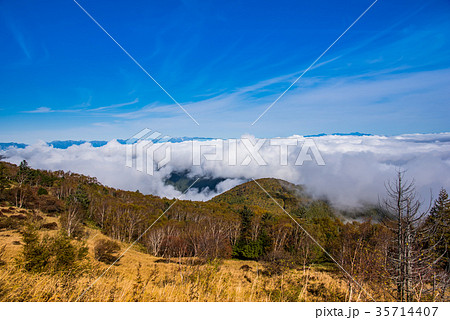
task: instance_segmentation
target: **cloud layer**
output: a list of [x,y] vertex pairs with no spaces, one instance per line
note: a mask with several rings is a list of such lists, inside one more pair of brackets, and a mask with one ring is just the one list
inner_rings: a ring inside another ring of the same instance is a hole
[[[42,142],[27,147],[23,149],[12,148],[0,152],[8,161],[17,164],[25,158],[33,168],[70,171],[97,177],[100,182],[106,185],[127,190],[134,190],[166,197],[176,197],[181,194],[171,186],[164,184],[164,180],[173,172],[189,171],[190,175],[214,178],[227,178],[213,190],[206,189],[200,192],[195,187],[187,192],[186,197],[193,200],[206,200],[251,178],[273,177],[304,185],[310,193],[318,197],[326,197],[339,206],[357,206],[364,203],[376,203],[379,197],[384,197],[384,183],[395,176],[395,172],[400,168],[406,170],[409,178],[414,178],[419,193],[423,200],[428,201],[431,189],[435,196],[441,187],[450,189],[450,132],[439,134],[414,134],[389,137],[383,136],[329,136],[315,137],[314,141],[326,165],[317,165],[313,150],[306,150],[311,157],[311,161],[304,161],[302,165],[294,165],[300,154],[305,138],[301,136],[291,136],[284,145],[298,140],[298,145],[287,147],[287,165],[283,165],[282,147],[270,145],[269,140],[262,143],[258,152],[264,160],[264,165],[257,163],[241,140],[236,141],[236,161],[230,154],[230,141],[218,140],[198,142],[189,141],[165,144],[155,154],[156,161],[162,157],[166,147],[170,147],[171,157],[169,163],[151,175],[126,167],[126,146],[114,140],[101,147],[94,147],[88,143],[63,149],[56,149]],[[244,136],[253,146],[259,142],[251,136]],[[246,165],[241,165],[249,155],[251,161]],[[193,160],[198,159],[200,155],[200,165],[193,165]],[[137,154],[136,161],[142,161],[141,154]]]

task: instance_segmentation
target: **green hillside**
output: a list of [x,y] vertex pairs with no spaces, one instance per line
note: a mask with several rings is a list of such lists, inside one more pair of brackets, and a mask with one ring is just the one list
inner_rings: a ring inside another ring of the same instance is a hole
[[232,205],[243,205],[260,208],[271,213],[285,215],[281,207],[288,212],[296,216],[302,217],[309,216],[309,217],[332,216],[332,209],[326,202],[318,200],[314,200],[306,194],[302,186],[293,184],[280,179],[270,178],[263,178],[255,181],[249,181],[243,184],[237,186],[224,193],[217,196],[210,200],[210,202],[219,203],[226,203]]

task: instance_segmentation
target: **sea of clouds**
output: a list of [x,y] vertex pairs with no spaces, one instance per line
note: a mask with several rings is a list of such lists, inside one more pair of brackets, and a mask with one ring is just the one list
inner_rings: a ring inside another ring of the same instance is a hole
[[[304,185],[309,193],[317,197],[326,197],[337,206],[346,207],[356,207],[363,204],[374,203],[385,196],[385,182],[396,177],[396,170],[406,170],[406,176],[410,179],[414,179],[418,193],[424,202],[430,202],[430,191],[435,197],[442,186],[450,191],[450,133],[414,134],[395,136],[355,136],[329,135],[312,138],[326,165],[318,165],[313,150],[307,150],[311,160],[299,165],[295,164],[305,140],[303,136],[293,136],[285,141],[299,140],[299,145],[287,147],[287,165],[282,164],[281,146],[271,146],[267,140],[258,151],[266,164],[257,163],[253,157],[247,165],[240,165],[249,155],[248,151],[239,139],[236,143],[236,164],[230,161],[229,140],[193,141],[166,144],[170,149],[171,158],[169,162],[151,175],[126,166],[127,146],[114,140],[101,147],[94,147],[88,143],[70,146],[66,149],[57,149],[42,142],[22,148],[11,148],[0,151],[6,161],[18,164],[25,159],[32,168],[70,171],[96,177],[104,185],[127,190],[138,190],[144,193],[172,198],[180,196],[181,192],[164,182],[172,172],[188,172],[193,177],[226,178],[217,185],[215,190],[192,188],[182,197],[193,200],[206,200],[252,178],[273,177]],[[250,135],[241,137],[255,145],[259,141]],[[195,157],[200,159],[200,165],[192,165]],[[200,143],[202,148],[194,147],[193,143]],[[139,162],[141,154],[134,156]]]

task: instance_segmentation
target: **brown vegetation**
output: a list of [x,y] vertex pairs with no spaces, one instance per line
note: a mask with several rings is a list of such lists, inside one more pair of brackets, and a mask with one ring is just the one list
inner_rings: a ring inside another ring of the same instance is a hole
[[[209,202],[179,201],[171,207],[173,200],[105,187],[93,178],[71,173],[33,170],[24,163],[18,166],[0,162],[0,253],[0,301],[73,301],[80,297],[80,301],[371,301],[395,301],[402,289],[398,285],[393,252],[398,252],[397,229],[392,228],[395,210],[386,210],[386,224],[377,223],[368,219],[363,222],[343,222],[327,202],[309,198],[300,187],[276,179],[262,179],[258,181],[284,209],[289,211],[295,222],[278,207],[273,207],[273,200],[255,184],[248,183],[237,187]],[[413,253],[401,256],[403,266],[410,266],[416,276],[409,278],[407,301],[447,301],[448,295],[449,273],[447,247],[449,240],[448,228],[450,203],[443,192],[442,197],[434,206],[429,218],[416,220],[407,227],[414,231],[414,253],[429,252],[436,262],[424,269],[416,268],[409,257]],[[133,242],[137,243],[117,263],[121,253]],[[422,230],[432,230],[431,237],[421,237]],[[170,205],[168,212],[154,223]],[[100,280],[95,280],[107,270]],[[347,272],[339,269],[336,262]]]
[[[348,299],[347,287],[344,280],[332,266],[327,268],[310,266],[306,271],[293,269],[280,275],[270,275],[264,272],[264,267],[261,263],[253,261],[221,260],[202,261],[190,258],[170,258],[163,264],[157,263],[160,259],[131,248],[118,265],[115,265],[89,290],[81,297],[79,301],[340,301]],[[95,261],[96,244],[110,241],[97,230],[87,229],[88,236],[85,241],[89,248],[89,266],[80,273],[42,272],[29,272],[19,266],[16,260],[22,252],[22,247],[3,245],[23,238],[18,229],[0,232],[0,243],[3,247],[6,264],[0,267],[0,301],[75,301],[104,271],[109,266]],[[39,231],[41,237],[55,235],[55,231]],[[122,251],[128,244],[121,244]]]

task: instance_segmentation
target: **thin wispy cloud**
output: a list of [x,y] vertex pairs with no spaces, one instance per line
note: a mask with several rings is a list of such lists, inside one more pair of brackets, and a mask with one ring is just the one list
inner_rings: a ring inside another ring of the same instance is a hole
[[86,111],[83,109],[77,109],[73,108],[65,109],[53,109],[49,107],[38,107],[37,109],[31,110],[22,111],[22,113],[28,113],[32,114],[41,113],[45,114],[46,113],[74,113],[82,111]]
[[[372,122],[374,126],[378,125],[383,130],[399,121],[403,113],[411,122],[416,116],[418,122],[423,116],[424,112],[430,117],[441,115],[447,111],[439,105],[450,99],[450,95],[447,90],[450,85],[450,69],[443,70],[410,72],[402,72],[389,70],[351,76],[336,77],[331,79],[319,77],[311,77],[303,81],[302,85],[294,88],[277,107],[277,111],[265,123],[270,124],[263,126],[267,136],[281,135],[281,131],[276,132],[277,126],[269,126],[274,123],[282,123],[290,126],[295,122],[300,123],[307,122],[314,124],[302,128],[303,133],[330,132],[326,128],[331,116],[335,117],[335,121],[339,119],[353,122],[356,116],[359,120],[354,123],[363,122]],[[214,127],[230,125],[238,120],[234,115],[239,115],[239,118],[245,120],[261,108],[277,94],[273,87],[287,82],[288,76],[268,80],[235,92],[223,94],[215,97],[187,104],[194,113],[200,115],[205,128],[210,123]],[[116,113],[113,117],[131,119],[146,119],[151,122],[154,115],[168,119],[172,117],[170,110],[175,109],[173,105],[151,104],[132,112]],[[421,107],[427,105],[437,105],[436,109],[424,111]],[[245,122],[240,130],[246,131]],[[222,118],[220,122],[213,120],[218,117]]]
[[96,108],[87,110],[88,111],[94,112],[95,111],[100,111],[114,109],[121,108],[121,107],[133,105],[139,102],[139,100],[137,97],[135,100],[128,102],[124,103],[114,104],[106,106]]
[[4,6],[2,4],[0,12],[1,12],[0,16],[9,30],[13,36],[14,40],[21,50],[21,52],[28,62],[32,61],[32,57],[30,47],[25,38],[25,36],[22,30],[10,15]]
[[54,109],[47,107],[41,107],[31,110],[23,111],[23,113],[65,113],[88,112],[97,112],[108,111],[113,109],[117,109],[123,107],[133,105],[139,102],[139,100],[137,97],[135,100],[125,103],[113,104],[106,106],[95,108],[88,108],[91,106],[91,102],[92,96],[89,101],[78,104],[70,108],[62,109]]
[[[0,138],[10,141],[38,137],[45,128],[45,137],[52,136],[54,140],[72,133],[71,139],[85,138],[86,132],[93,133],[93,138],[123,138],[132,135],[142,127],[151,127],[173,136],[235,137],[248,132],[260,137],[283,136],[296,133],[343,132],[356,131],[391,135],[414,132],[432,132],[447,131],[450,111],[446,108],[450,50],[450,5],[443,0],[429,3],[410,3],[405,7],[393,2],[381,1],[340,41],[291,89],[262,120],[262,124],[250,129],[249,124],[293,82],[330,43],[373,1],[348,4],[330,2],[325,6],[302,1],[294,2],[288,7],[266,1],[257,8],[251,6],[231,7],[216,3],[208,6],[192,3],[188,6],[147,3],[137,5],[148,19],[136,15],[136,11],[100,0],[86,5],[123,44],[143,66],[151,71],[202,125],[197,129],[184,120],[172,101],[124,56],[123,52],[111,50],[111,44],[98,27],[74,8],[73,4],[57,3],[62,15],[51,16],[46,4],[31,5],[26,13],[15,3],[7,4],[7,15],[21,33],[31,56],[36,48],[47,48],[48,61],[33,60],[33,65],[20,63],[26,57],[13,30],[6,24],[8,32],[0,35],[3,43],[14,43],[0,52],[0,57],[4,63],[0,77],[3,85],[0,97],[1,115],[8,119],[2,123]],[[63,44],[53,41],[60,37],[72,40]],[[21,125],[24,113],[28,114],[26,129]]]
[[51,109],[52,108],[46,107],[39,107],[33,110],[25,111],[22,112],[25,113],[51,113],[56,111]]

